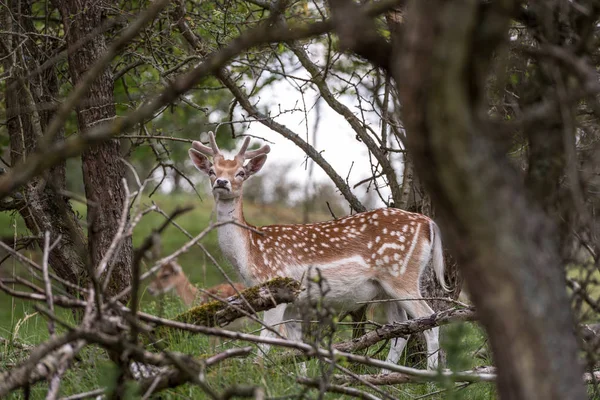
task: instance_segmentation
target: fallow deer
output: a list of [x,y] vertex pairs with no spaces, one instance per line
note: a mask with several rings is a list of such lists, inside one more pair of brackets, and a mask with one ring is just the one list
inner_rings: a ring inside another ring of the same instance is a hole
[[[393,208],[385,208],[356,214],[331,221],[309,224],[289,225],[251,226],[244,220],[242,201],[242,189],[244,182],[263,167],[271,147],[267,145],[253,151],[247,151],[250,138],[246,138],[239,152],[231,159],[226,159],[217,146],[214,135],[209,132],[210,148],[195,140],[189,152],[190,158],[198,169],[209,176],[216,205],[217,222],[236,221],[218,226],[218,242],[225,256],[237,270],[247,285],[254,285],[276,277],[290,277],[309,285],[314,281],[311,276],[317,268],[329,288],[324,300],[331,306],[343,311],[351,311],[360,308],[358,302],[381,299],[396,299],[400,301],[384,303],[388,322],[407,320],[407,314],[414,318],[430,316],[433,312],[425,300],[421,300],[419,277],[431,260],[438,282],[447,290],[444,275],[444,265],[440,232],[434,221],[424,215]],[[307,298],[304,291],[293,305],[281,305],[264,313],[264,323],[274,325],[286,320],[297,320],[299,308]],[[424,332],[428,351],[428,369],[437,368],[439,345],[439,331],[437,327]],[[392,342],[386,361],[396,364],[407,341],[400,338]],[[288,339],[301,340],[301,330],[297,323],[287,323]],[[272,332],[263,329],[260,336],[273,336]]]
[[[148,286],[148,291],[152,296],[156,296],[167,293],[174,290],[186,306],[199,305],[218,299],[224,299],[233,296],[246,289],[245,285],[238,283],[229,284],[225,283],[207,288],[202,291],[198,290],[189,280],[183,271],[182,267],[176,261],[172,261],[161,266],[157,273],[156,277]],[[241,318],[226,326],[229,329],[239,329],[246,325],[249,321],[245,318]]]

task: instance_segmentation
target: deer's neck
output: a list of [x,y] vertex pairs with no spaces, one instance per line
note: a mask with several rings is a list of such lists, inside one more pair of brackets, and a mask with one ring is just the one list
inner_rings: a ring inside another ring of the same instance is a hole
[[[251,282],[250,273],[248,268],[249,252],[249,231],[245,228],[233,223],[221,225],[218,229],[218,238],[220,247],[223,253],[228,260],[247,282]],[[217,218],[217,222],[223,222],[234,221],[239,224],[247,225],[243,215],[242,204],[242,197],[233,199],[218,200],[216,204]]]
[[191,284],[187,278],[178,285],[175,288],[178,295],[187,306],[191,306],[194,302],[198,293],[198,289]]

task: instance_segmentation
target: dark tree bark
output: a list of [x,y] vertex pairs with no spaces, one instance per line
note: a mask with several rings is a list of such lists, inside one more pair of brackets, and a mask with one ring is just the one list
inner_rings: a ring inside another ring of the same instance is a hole
[[453,249],[483,324],[489,335],[498,371],[498,388],[502,399],[582,399],[585,395],[581,381],[582,369],[577,360],[577,345],[557,249],[558,237],[556,227],[541,207],[528,196],[522,180],[503,153],[497,151],[487,133],[489,127],[482,92],[492,53],[505,38],[514,2],[494,3],[481,13],[477,2],[415,1],[409,9],[403,45],[394,55],[393,70],[402,98],[409,143],[418,173],[434,199],[447,244]]
[[[444,246],[444,256],[445,268],[444,273],[446,281],[450,288],[450,292],[446,292],[439,283],[434,270],[431,266],[422,273],[420,281],[420,291],[422,296],[428,298],[427,302],[435,312],[443,311],[455,306],[450,302],[442,300],[443,297],[457,300],[463,288],[463,280],[456,261],[451,255],[447,248],[445,235],[441,239]],[[413,194],[409,199],[407,210],[422,213],[430,217],[435,220],[435,213],[431,203],[430,196],[426,194],[425,189],[417,177],[403,182],[404,185],[409,183],[417,188],[412,189]],[[415,365],[426,365],[426,360],[427,348],[425,338],[421,332],[410,337],[407,348],[407,353],[410,357],[407,361]],[[444,351],[440,349],[440,358],[445,364],[446,355]],[[403,186],[403,191],[407,189]]]
[[[24,46],[19,48],[16,41],[10,39],[0,53],[4,55],[5,71],[12,71],[11,77],[6,80],[6,102],[7,126],[10,142],[10,163],[15,166],[35,151],[43,131],[53,116],[53,112],[37,105],[50,104],[58,97],[58,84],[55,70],[51,68],[30,79],[23,79],[27,72],[36,69],[45,59],[45,54],[51,54],[51,49],[42,50],[31,40],[27,40]],[[40,177],[35,178],[26,184],[20,192],[24,199],[25,207],[18,210],[32,234],[40,237],[39,246],[43,247],[43,235],[47,230],[53,240],[62,237],[58,245],[49,255],[49,263],[59,277],[74,283],[79,283],[85,280],[85,271],[86,245],[84,235],[67,198],[61,195],[60,191],[66,189],[65,164],[63,161]],[[27,34],[35,31],[31,19],[24,17],[31,14],[30,3],[21,1],[10,1],[9,5],[12,15],[8,19],[3,15],[2,21],[7,23],[9,30],[23,34]],[[64,131],[60,130],[54,140],[64,140]]]
[[[575,153],[575,120],[574,105],[561,101],[555,107],[554,112],[535,126],[527,126],[525,131],[528,145],[528,167],[526,177],[526,184],[531,196],[540,203],[548,215],[554,218],[559,227],[560,245],[564,256],[570,251],[569,239],[571,235],[572,224],[577,218],[576,213],[580,211],[572,200],[567,187],[571,186],[572,191],[580,192],[578,177],[567,173],[568,162],[575,163],[577,160],[568,160],[568,147],[572,146]],[[566,83],[572,74],[562,69],[552,60],[539,59],[531,61],[537,66],[532,71],[527,81],[528,88],[522,101],[525,105],[538,103],[551,96],[561,99],[561,93],[566,91]],[[552,1],[545,4],[532,4],[530,10],[541,23],[533,30],[539,47],[568,48],[576,44],[568,44],[571,40],[570,36],[582,37],[582,32],[574,32],[557,17],[563,6],[560,2]]]
[[[423,213],[435,220],[435,211],[423,185],[415,174],[414,165],[411,154],[408,152],[403,155],[404,159],[404,166],[400,200],[395,206],[409,211]],[[445,248],[444,252],[446,281],[452,290],[446,293],[437,281],[433,268],[428,268],[421,277],[421,292],[423,296],[430,298],[446,298],[457,299],[461,292],[463,282],[456,261]],[[386,14],[386,22],[391,33],[396,37],[401,37],[404,20],[404,7],[400,6]],[[427,300],[433,310],[437,312],[447,309],[453,305],[446,301],[438,300]],[[418,346],[419,353],[423,353],[426,348],[424,338],[421,334]],[[404,143],[406,138],[400,135],[398,131],[394,129],[394,133],[398,136],[398,140]],[[442,243],[446,243],[445,237],[442,237]],[[398,120],[402,119],[400,114]]]
[[[122,212],[125,195],[123,180],[126,166],[121,162],[120,146],[118,140],[109,140],[84,152],[82,156],[83,174],[86,197],[88,201],[88,211],[87,216],[88,228],[89,254],[92,265],[97,266],[102,259],[117,231]],[[76,109],[79,132],[83,134],[95,125],[114,118],[116,114],[113,91],[114,83],[108,67],[92,84]],[[60,11],[65,28],[67,44],[71,46],[89,35],[101,25],[104,17],[103,12],[106,5],[102,1],[92,2],[81,0],[62,0],[55,2]],[[74,85],[81,80],[83,75],[99,58],[106,49],[105,38],[101,35],[95,35],[76,51],[69,52],[69,71]],[[107,270],[114,269],[107,290],[108,295],[119,293],[131,280],[132,245],[131,238],[125,238]]]

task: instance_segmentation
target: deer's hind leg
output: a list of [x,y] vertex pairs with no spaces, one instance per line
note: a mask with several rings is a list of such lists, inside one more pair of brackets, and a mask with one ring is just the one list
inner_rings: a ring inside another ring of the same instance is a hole
[[[428,369],[436,369],[438,365],[439,355],[439,327],[435,327],[430,329],[423,331],[426,340],[427,348],[427,359]],[[427,317],[433,314],[434,312],[425,300],[403,301],[402,303],[402,308],[413,318],[418,318]]]
[[[404,285],[400,282],[389,282],[382,281],[380,282],[388,298],[400,300],[391,303],[404,310],[403,316],[406,320],[406,315],[411,318],[418,318],[427,317],[435,313],[424,299],[423,301],[419,291],[418,280],[414,279],[417,283],[413,288]],[[439,328],[437,327],[423,331],[426,340],[428,356],[428,369],[436,369],[438,365],[439,353]],[[388,356],[389,360],[400,356],[397,352],[399,346],[396,346],[396,350],[392,347]],[[401,311],[391,311],[392,315]],[[408,299],[403,302],[402,299]]]
[[[407,314],[405,310],[396,302],[390,302],[385,304],[385,309],[388,323],[399,322],[403,322],[407,320]],[[396,364],[400,358],[409,338],[408,336],[405,338],[400,338],[402,337],[391,339],[390,350],[386,359],[386,362],[388,362]]]
[[352,326],[352,338],[355,339],[365,334],[365,323],[367,319],[367,305],[364,305],[356,310],[348,312],[348,315],[351,317],[353,325]]

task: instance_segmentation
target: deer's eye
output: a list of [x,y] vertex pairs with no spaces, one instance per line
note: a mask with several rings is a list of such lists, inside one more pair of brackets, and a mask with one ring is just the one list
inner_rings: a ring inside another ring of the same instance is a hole
[[216,174],[214,170],[212,169],[210,169],[208,173],[210,177],[211,176],[216,176]]
[[160,278],[164,280],[165,280],[169,278],[171,276],[169,275],[164,275]]
[[245,171],[242,170],[240,171],[236,174],[236,177],[244,178],[246,174]]

